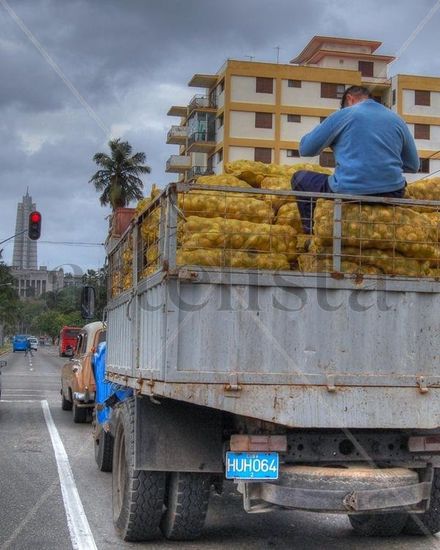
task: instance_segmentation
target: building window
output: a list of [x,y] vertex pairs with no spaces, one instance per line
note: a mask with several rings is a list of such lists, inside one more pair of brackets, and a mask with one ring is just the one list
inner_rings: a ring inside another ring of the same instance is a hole
[[297,149],[288,149],[287,152],[287,157],[292,158],[298,158],[300,157],[299,152]]
[[430,160],[428,159],[420,158],[420,165],[419,172],[422,173],[430,173]]
[[374,75],[374,62],[368,61],[359,61],[358,64],[358,69],[364,77],[373,77]]
[[272,149],[270,148],[266,148],[256,147],[254,153],[254,160],[256,161],[270,164],[272,161]]
[[414,124],[414,138],[417,139],[421,139],[430,140],[430,125],[426,124]]
[[217,153],[217,162],[219,163],[223,161],[223,149],[220,149]]
[[324,117],[320,117],[320,123],[321,123],[325,120],[326,120],[327,117],[323,116]]
[[255,112],[255,128],[259,128],[272,129],[272,118],[273,120],[272,113]]
[[288,114],[287,117],[287,122],[301,123],[301,115],[293,114]]
[[224,90],[224,78],[218,85],[218,94],[221,94]]
[[222,114],[217,118],[218,124],[218,128],[219,128],[223,127],[224,123],[224,115]]
[[321,85],[321,98],[341,99],[345,91],[345,85],[341,84],[330,83],[322,82]]
[[302,84],[301,80],[295,80],[289,79],[288,82],[288,87],[293,88],[301,88]]
[[394,88],[392,91],[392,105],[395,105],[396,103],[396,91]]
[[415,90],[415,105],[426,106],[430,106],[431,104],[430,91],[427,91]]
[[325,152],[325,151],[320,154],[319,163],[322,167],[329,167],[331,168],[335,167],[335,161],[334,156],[332,152]]
[[273,80],[272,78],[262,77],[256,77],[256,93],[262,93],[273,94]]

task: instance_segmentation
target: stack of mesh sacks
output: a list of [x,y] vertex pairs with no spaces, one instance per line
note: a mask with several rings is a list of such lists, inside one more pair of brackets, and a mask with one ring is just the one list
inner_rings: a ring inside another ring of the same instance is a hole
[[[304,164],[292,166],[272,165],[249,161],[237,161],[225,165],[225,174],[199,177],[196,183],[207,188],[179,194],[178,205],[181,215],[178,224],[178,239],[177,262],[178,266],[193,265],[255,269],[284,270],[291,269],[297,257],[296,244],[301,225],[298,209],[292,197],[279,197],[268,195],[209,190],[210,186],[291,190],[290,181],[294,172],[301,169],[311,169],[328,172],[319,166]],[[160,212],[159,207],[148,214],[141,224],[141,233],[144,243],[145,266],[140,277],[146,277],[159,268],[159,252],[158,247]],[[139,217],[160,191],[154,188],[152,195],[140,201],[136,210]]]
[[[255,269],[288,270],[296,267],[295,261],[297,257],[297,240],[303,230],[295,198],[264,194],[259,194],[193,190],[179,198],[179,206],[186,217],[181,232],[181,241],[177,257],[177,265],[200,265]],[[251,161],[235,161],[225,164],[225,175],[199,177],[196,184],[232,187],[254,188],[291,191],[291,178],[296,171],[306,169],[329,173],[330,171],[319,166],[307,164],[285,165],[268,164]]]
[[[159,234],[160,212],[160,207],[156,206],[143,220],[140,227],[140,232],[143,240],[144,248],[143,252],[144,256],[144,266],[140,274],[140,279],[144,278],[153,273],[159,268]],[[136,208],[136,216],[140,216],[148,207],[162,191],[153,184],[150,196],[143,199],[139,202]]]
[[[435,241],[437,243],[435,256],[429,260],[429,276],[437,278],[440,278],[440,209],[420,206],[415,206],[413,209],[423,214],[431,225]],[[416,200],[440,201],[440,177],[432,177],[432,178],[420,180],[418,182],[408,185],[405,197]]]
[[132,238],[130,237],[122,244],[118,259],[119,266],[114,264],[111,279],[111,291],[112,297],[116,297],[117,295],[133,286],[133,277],[132,273],[133,257]]
[[[203,190],[193,190],[179,196],[179,206],[186,218],[182,225],[180,246],[177,255],[177,265],[196,265],[255,269],[290,270],[290,263],[296,259],[296,231],[289,225],[275,225],[273,208],[261,195],[249,193],[226,192]],[[196,184],[210,186],[253,188],[249,183],[231,174],[200,177]]]
[[[417,277],[436,276],[439,259],[439,214],[425,207],[409,206],[399,206],[343,202],[342,207],[342,229],[341,272],[361,274],[383,274],[407,277]],[[314,216],[313,234],[308,253],[299,255],[298,262],[301,271],[310,272],[334,272],[332,255],[334,202],[320,199],[317,203]],[[406,198],[421,200],[440,200],[440,180],[436,178],[420,181],[407,187]]]

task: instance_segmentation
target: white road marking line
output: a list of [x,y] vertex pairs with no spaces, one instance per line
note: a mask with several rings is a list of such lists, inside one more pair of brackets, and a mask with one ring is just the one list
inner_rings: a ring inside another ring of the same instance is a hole
[[0,403],[41,403],[41,399],[0,399]]
[[42,400],[41,405],[46,423],[52,442],[60,480],[61,489],[72,545],[75,550],[97,550],[96,546],[75,482],[66,452],[58,431],[53,420],[47,400]]
[[[13,372],[7,373],[6,372],[1,375],[5,377],[6,378],[11,378],[14,376],[28,376],[29,378],[29,373],[22,373],[24,372],[11,373]],[[55,378],[59,379],[61,375],[57,374],[35,374],[32,376],[38,376],[38,378],[45,376],[49,378]]]
[[12,388],[6,388],[2,390],[2,393],[14,392],[27,393],[32,393],[51,392],[55,392],[60,393],[59,389],[32,389]]

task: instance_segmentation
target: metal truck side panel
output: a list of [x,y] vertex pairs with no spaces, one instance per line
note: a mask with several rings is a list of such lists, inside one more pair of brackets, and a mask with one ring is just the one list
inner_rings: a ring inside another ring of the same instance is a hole
[[163,379],[164,373],[165,337],[165,323],[166,319],[165,308],[165,301],[164,297],[166,288],[164,284],[158,284],[139,294],[139,307],[138,345],[139,353],[138,366],[140,370],[139,375],[144,378],[154,378]]
[[133,306],[129,293],[125,293],[113,302],[108,312],[108,320],[112,321],[108,323],[107,334],[107,340],[110,344],[107,349],[107,357],[108,367],[114,372],[131,376],[134,375],[134,364],[133,329],[134,325]]
[[344,385],[417,386],[421,377],[429,385],[440,384],[439,353],[436,336],[440,330],[440,295],[420,292],[389,292],[378,290],[353,290],[312,287],[307,288],[261,287],[237,284],[223,285],[196,284],[171,280],[168,284],[174,301],[167,308],[167,321],[172,320],[174,329],[167,337],[167,355],[174,360],[167,360],[166,381],[207,382],[227,382],[232,373],[243,383],[312,384],[328,385],[330,377]]

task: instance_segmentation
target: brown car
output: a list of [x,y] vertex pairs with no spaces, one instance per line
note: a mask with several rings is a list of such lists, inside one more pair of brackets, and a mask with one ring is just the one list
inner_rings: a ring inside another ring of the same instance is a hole
[[99,343],[105,341],[106,337],[105,325],[101,322],[93,322],[84,326],[79,333],[74,355],[62,368],[61,381],[61,406],[63,410],[73,410],[73,420],[76,424],[91,421],[92,415],[91,413],[95,403],[95,393],[96,389],[92,365],[92,361],[93,355],[97,348]]

